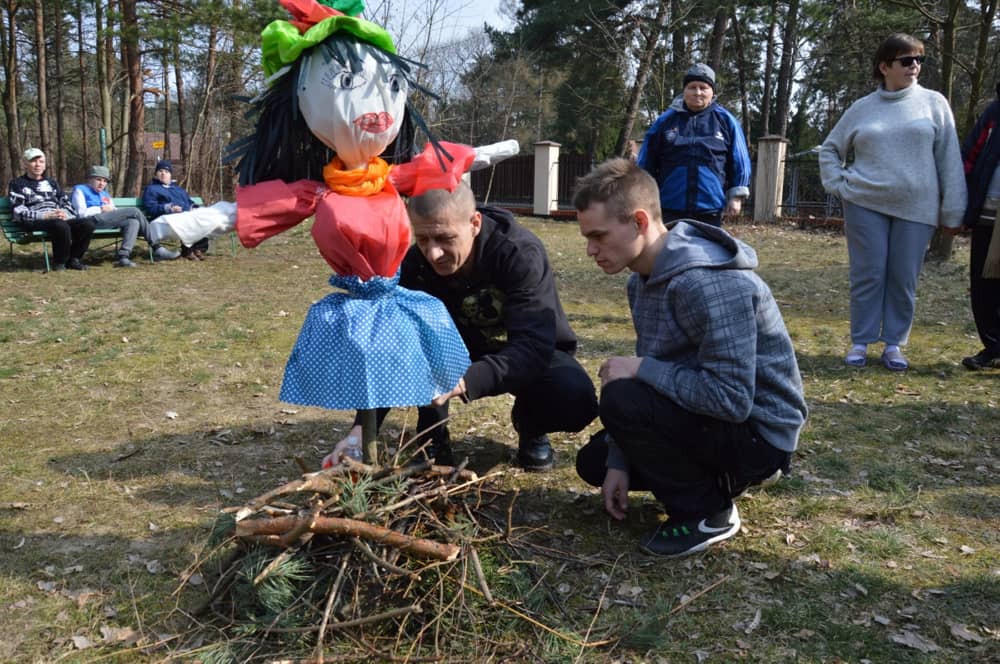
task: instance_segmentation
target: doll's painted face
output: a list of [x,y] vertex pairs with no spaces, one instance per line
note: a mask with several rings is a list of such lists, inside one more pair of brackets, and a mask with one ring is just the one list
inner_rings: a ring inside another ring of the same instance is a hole
[[363,167],[373,157],[381,154],[397,135],[402,123],[408,89],[406,79],[397,72],[393,64],[379,62],[371,53],[367,45],[349,41],[349,48],[355,48],[363,60],[363,67],[355,72],[349,66],[332,59],[325,63],[323,56],[315,51],[309,55],[300,79],[297,93],[300,110],[312,133],[337,153],[348,169]]

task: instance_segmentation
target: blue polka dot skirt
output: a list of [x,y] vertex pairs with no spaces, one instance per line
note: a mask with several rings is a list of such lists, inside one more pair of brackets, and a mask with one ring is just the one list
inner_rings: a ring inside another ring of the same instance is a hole
[[391,278],[377,276],[363,282],[356,276],[343,277],[335,275],[330,279],[331,285],[348,291],[331,293],[311,307],[286,366],[279,399],[289,403],[343,410],[420,405],[427,405],[434,398],[453,389],[470,364],[468,352],[443,303],[431,295],[398,286],[398,274]]

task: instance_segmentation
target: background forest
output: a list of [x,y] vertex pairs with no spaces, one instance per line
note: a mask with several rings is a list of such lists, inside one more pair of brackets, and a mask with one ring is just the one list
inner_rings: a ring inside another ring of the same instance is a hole
[[[925,40],[928,57],[920,81],[950,98],[961,135],[994,93],[1000,41],[996,39],[997,0],[684,0],[647,1],[505,0],[503,27],[460,28],[456,16],[476,12],[476,3],[466,0],[385,0],[369,3],[365,16],[389,28],[402,55],[427,64],[417,79],[437,97],[418,96],[414,99],[439,137],[478,145],[515,137],[524,146],[547,139],[597,160],[625,152],[679,91],[682,74],[692,61],[706,61],[718,72],[718,99],[741,120],[752,146],[761,135],[776,134],[790,139],[789,154],[807,150],[818,144],[849,103],[871,90],[870,57],[880,40],[893,31],[907,31]],[[137,195],[156,157],[177,159],[186,187],[210,200],[232,196],[231,168],[220,162],[225,146],[250,131],[244,100],[263,89],[259,58],[259,31],[270,21],[288,14],[273,0],[2,0],[2,104],[0,181],[20,172],[19,154],[28,146],[39,146],[49,154],[50,171],[63,185],[79,181],[87,165],[104,161],[112,168],[115,195]]]

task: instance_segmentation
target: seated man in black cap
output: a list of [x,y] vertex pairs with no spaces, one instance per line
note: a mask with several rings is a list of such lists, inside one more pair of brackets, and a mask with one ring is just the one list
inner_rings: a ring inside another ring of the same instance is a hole
[[[163,159],[156,163],[153,179],[143,192],[143,206],[153,227],[150,231],[159,239],[172,235],[170,228],[163,228],[164,224],[158,224],[154,221],[164,215],[189,211],[196,206],[186,190],[172,181],[172,164],[170,160]],[[182,244],[181,256],[190,260],[202,260],[209,243],[207,235],[201,237],[191,244]]]
[[110,175],[109,169],[102,165],[94,165],[89,168],[87,175],[88,182],[75,186],[70,200],[78,218],[87,218],[93,222],[96,228],[120,228],[122,233],[122,240],[117,259],[113,265],[117,267],[136,267],[131,257],[137,237],[141,234],[153,248],[153,255],[156,260],[171,260],[177,258],[178,254],[162,246],[150,239],[147,219],[139,209],[133,208],[117,209],[106,189]]
[[45,176],[46,168],[45,154],[39,148],[29,148],[23,154],[25,173],[9,182],[8,194],[14,218],[26,231],[46,231],[52,244],[52,271],[61,271],[67,269],[86,270],[81,260],[89,245],[95,226],[90,220],[78,218],[74,213],[66,196],[54,179]]

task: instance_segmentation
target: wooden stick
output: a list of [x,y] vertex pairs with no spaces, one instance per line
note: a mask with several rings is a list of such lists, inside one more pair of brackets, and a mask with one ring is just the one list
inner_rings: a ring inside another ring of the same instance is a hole
[[325,606],[322,620],[320,626],[316,644],[317,658],[320,664],[323,664],[324,655],[322,651],[324,639],[331,612],[339,592],[339,587],[348,563],[351,557],[350,552],[348,552],[343,556],[341,565],[336,578],[331,587]]
[[[317,517],[309,527],[310,531],[319,534],[339,535],[360,538],[395,548],[414,557],[446,561],[454,560],[460,554],[460,549],[457,545],[416,538],[379,526],[358,520],[335,517]],[[308,521],[311,517],[301,517],[290,516],[271,519],[249,519],[236,523],[236,536],[271,543],[280,544],[280,536],[300,526],[302,520]]]
[[[398,608],[352,620],[345,621],[341,622],[329,623],[327,629],[345,629],[355,627],[401,616],[411,613],[419,613],[423,611],[418,603],[410,606]],[[270,631],[276,633],[307,633],[315,631],[319,628],[315,625],[311,626],[282,628],[276,628]]]
[[[583,641],[571,635],[565,634],[535,619],[523,612],[504,602],[497,600],[493,605],[499,607],[551,634],[565,641],[584,648],[591,648],[609,645],[618,641],[619,639],[609,639],[592,642]],[[466,589],[482,596],[482,592],[470,585],[461,581],[445,578],[453,581]]]
[[384,506],[361,516],[375,515],[392,511],[416,501],[429,497],[440,495],[449,495],[460,491],[473,484],[504,474],[505,471],[495,471],[495,472],[485,476],[464,482],[461,484],[449,487],[445,485],[440,486],[420,494],[414,495],[390,505]]
[[390,572],[417,580],[420,578],[418,574],[397,566],[383,559],[376,554],[360,539],[352,536],[351,541],[359,551],[374,563]]
[[473,546],[469,546],[468,551],[475,572],[485,598],[490,605],[494,605],[494,599],[486,580],[476,548]]
[[728,575],[721,578],[707,587],[697,592],[680,603],[668,612],[668,616],[679,612],[696,599],[709,592],[729,579]]
[[335,478],[346,473],[346,468],[334,467],[320,472],[308,474],[297,480],[292,481],[265,493],[248,503],[246,507],[253,511],[261,509],[277,497],[294,493],[305,492],[321,493],[327,495],[338,495],[340,490],[340,482]]

